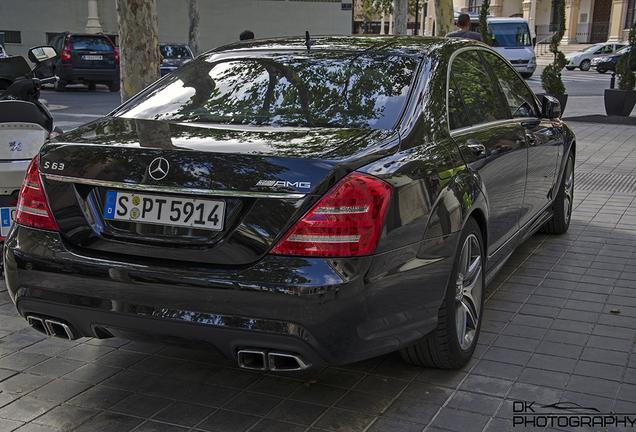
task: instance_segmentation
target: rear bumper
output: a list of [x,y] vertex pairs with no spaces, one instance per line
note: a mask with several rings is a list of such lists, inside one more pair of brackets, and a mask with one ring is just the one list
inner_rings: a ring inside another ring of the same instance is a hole
[[120,76],[119,69],[89,69],[67,68],[63,68],[58,71],[59,79],[68,83],[75,83],[92,81],[105,82],[118,81]]
[[20,314],[53,318],[69,323],[81,336],[104,337],[111,335],[128,338],[192,344],[199,347],[214,346],[229,358],[236,358],[237,349],[255,347],[297,353],[313,364],[345,364],[381,355],[414,343],[435,328],[440,304],[444,293],[457,239],[454,235],[375,256],[350,260],[334,260],[268,256],[252,267],[240,269],[188,267],[184,264],[164,265],[132,265],[120,260],[92,257],[68,248],[57,233],[31,229],[16,225],[7,238],[4,251],[7,288]]

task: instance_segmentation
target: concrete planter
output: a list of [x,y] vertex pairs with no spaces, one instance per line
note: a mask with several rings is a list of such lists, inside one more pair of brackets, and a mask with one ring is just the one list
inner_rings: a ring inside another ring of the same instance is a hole
[[636,103],[636,90],[605,89],[604,98],[605,108],[607,116],[629,116],[631,113]]

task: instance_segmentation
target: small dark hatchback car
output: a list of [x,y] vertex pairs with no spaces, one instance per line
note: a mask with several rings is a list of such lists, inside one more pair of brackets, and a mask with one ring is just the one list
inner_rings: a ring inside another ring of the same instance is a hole
[[97,84],[106,84],[111,92],[116,92],[120,90],[120,64],[119,55],[114,45],[108,36],[101,34],[76,34],[64,33],[52,39],[50,45],[56,49],[58,56],[37,65],[34,71],[35,76],[39,78],[45,78],[58,75],[59,79],[54,85],[55,90],[61,92],[65,91],[67,84],[86,84],[90,90],[95,90]]
[[216,348],[244,368],[263,370],[301,370],[313,364],[346,364],[398,350],[409,363],[444,368],[459,368],[471,359],[481,329],[485,287],[519,244],[538,230],[558,234],[568,230],[572,209],[575,145],[574,133],[561,121],[558,101],[546,96],[540,102],[512,66],[494,50],[470,40],[419,37],[347,37],[247,41],[211,50],[160,80],[110,114],[55,138],[33,159],[20,194],[16,218],[4,249],[7,288],[18,310],[37,331],[67,339],[119,337]]

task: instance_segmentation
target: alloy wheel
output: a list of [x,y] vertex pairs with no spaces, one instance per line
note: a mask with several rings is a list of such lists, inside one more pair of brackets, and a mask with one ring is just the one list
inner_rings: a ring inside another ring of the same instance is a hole
[[468,350],[471,346],[475,337],[479,324],[481,304],[481,299],[483,291],[483,280],[482,273],[483,269],[482,256],[480,241],[475,234],[471,233],[466,239],[462,247],[457,276],[455,301],[456,299],[456,327],[458,340],[460,347],[464,350]]

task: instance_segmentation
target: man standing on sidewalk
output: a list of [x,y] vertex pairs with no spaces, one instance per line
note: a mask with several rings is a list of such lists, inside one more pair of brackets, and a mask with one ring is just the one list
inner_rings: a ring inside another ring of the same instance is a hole
[[456,24],[459,29],[450,33],[446,34],[446,37],[475,39],[474,40],[482,41],[481,34],[470,30],[471,21],[469,15],[465,13],[461,13],[458,17]]

